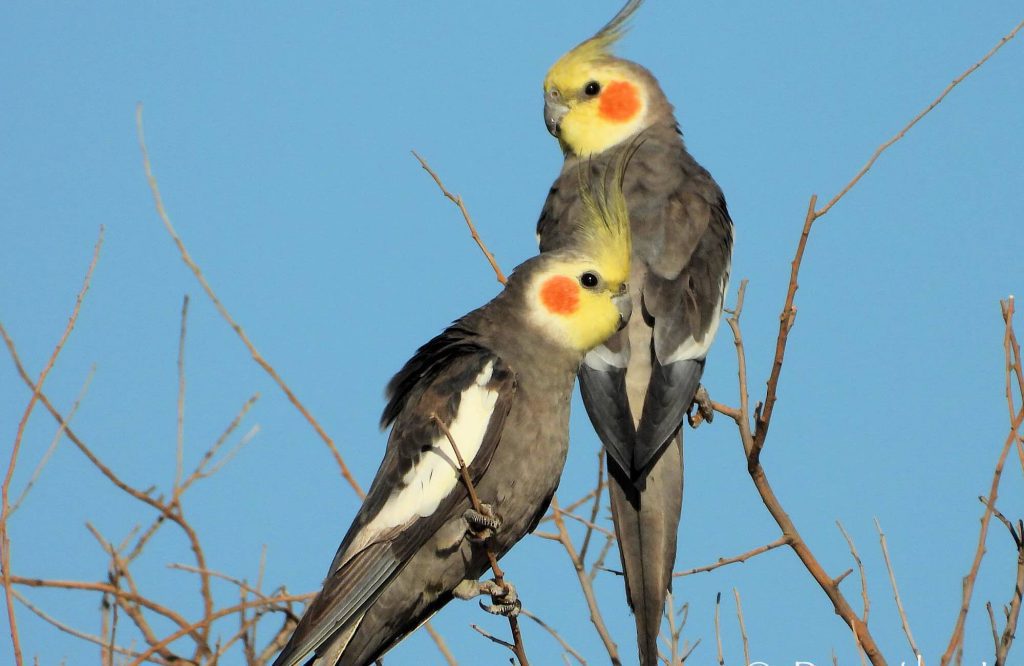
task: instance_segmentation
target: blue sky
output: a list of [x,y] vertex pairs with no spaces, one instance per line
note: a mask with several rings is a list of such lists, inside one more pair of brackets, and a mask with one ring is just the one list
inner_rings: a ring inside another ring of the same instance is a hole
[[[179,313],[184,293],[192,296],[187,347],[186,461],[193,465],[254,391],[263,395],[242,426],[261,428],[252,443],[216,477],[191,490],[185,501],[216,569],[255,580],[262,545],[267,545],[266,583],[304,592],[316,588],[357,505],[319,439],[256,365],[198,288],[153,211],[135,139],[134,106],[143,101],[149,146],[169,212],[188,247],[231,312],[334,438],[364,486],[377,468],[386,438],[376,428],[385,383],[417,347],[455,318],[492,297],[498,287],[457,214],[409,153],[414,148],[464,197],[482,235],[506,271],[535,252],[533,225],[562,156],[541,122],[541,82],[550,63],[613,16],[618,0],[585,3],[305,3],[301,6],[237,3],[7,3],[0,7],[0,317],[33,373],[40,371],[66,320],[100,225],[107,227],[102,257],[76,330],[47,384],[47,394],[66,411],[94,363],[97,371],[73,427],[126,480],[166,490],[174,474]],[[825,566],[834,575],[853,565],[836,519],[852,534],[867,568],[872,630],[892,664],[911,659],[891,597],[872,519],[884,526],[912,629],[930,664],[945,649],[976,540],[980,503],[1007,429],[998,299],[1022,290],[1024,44],[1014,40],[880,160],[868,176],[816,227],[806,256],[780,398],[763,462],[784,504]],[[1022,18],[1017,3],[683,3],[649,0],[617,51],[651,68],[675,104],[689,148],[724,188],[737,229],[733,277],[750,279],[743,322],[753,392],[766,380],[789,266],[810,194],[831,198],[881,144]],[[792,553],[779,549],[740,565],[680,580],[675,595],[691,604],[686,638],[702,640],[693,662],[712,663],[715,592],[741,592],[753,658],[775,665],[806,661],[857,663],[852,637]],[[13,572],[24,576],[103,580],[106,560],[84,526],[87,520],[116,542],[151,515],[126,501],[64,441],[11,526]],[[687,472],[678,569],[700,566],[774,540],[779,534],[748,479],[734,427],[723,418],[687,435]],[[554,544],[530,536],[503,563],[528,607],[552,623],[592,664],[604,661],[568,562]],[[992,663],[985,600],[1006,603],[1016,557],[1004,528],[994,525],[968,625],[964,664]],[[191,616],[198,612],[193,576],[164,566],[191,558],[184,542],[169,531],[154,543],[137,574],[148,592]],[[435,620],[463,664],[506,657],[466,626],[475,621],[500,634],[508,627],[469,604],[455,603]],[[23,647],[44,664],[92,661],[95,648],[58,633],[19,608]],[[561,498],[571,500],[593,483],[597,440],[577,408]],[[98,632],[96,596],[29,590],[29,598],[75,626]],[[602,609],[624,656],[634,654],[633,630],[616,576],[597,577]],[[8,360],[0,363],[0,440],[11,443],[28,395]],[[735,404],[735,355],[724,326],[704,378],[715,399]],[[20,490],[53,435],[55,424],[38,408],[27,432],[13,488]],[[1013,518],[1024,504],[1021,466],[1011,457],[998,505]],[[389,663],[440,663],[427,638],[418,634],[394,651]],[[536,663],[556,663],[559,649],[544,633],[527,623],[526,644]],[[731,602],[722,604],[726,663],[743,659]],[[859,606],[858,582],[851,576],[843,590]],[[237,594],[225,584],[217,599],[230,604]]]

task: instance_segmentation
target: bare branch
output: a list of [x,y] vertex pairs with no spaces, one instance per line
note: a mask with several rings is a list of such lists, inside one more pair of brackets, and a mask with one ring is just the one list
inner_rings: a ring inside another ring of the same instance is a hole
[[189,300],[187,293],[183,299],[180,322],[177,365],[178,381],[177,408],[177,433],[176,466],[173,488],[177,489],[182,481],[184,462],[184,419],[186,380],[184,355],[187,326],[187,319]]
[[[447,426],[433,413],[430,418],[444,434],[451,445],[457,460],[462,481],[466,488],[473,508],[480,514],[484,513],[483,506],[478,497],[467,466],[461,454],[460,450]],[[519,660],[522,666],[528,666],[529,662],[526,656],[518,621],[514,614],[508,614],[508,619],[514,642],[510,648]],[[485,544],[485,552],[490,566],[494,574],[495,583],[504,590],[505,595],[509,593],[510,589],[504,580],[504,574],[489,544]]]
[[789,540],[786,536],[782,536],[774,541],[736,556],[725,558],[719,558],[715,563],[679,572],[673,573],[673,577],[682,577],[714,570],[720,567],[735,563],[741,563],[755,556],[760,554],[788,544]]
[[742,608],[740,597],[740,595],[737,588],[733,588],[736,606],[737,617],[740,630],[744,654],[744,664],[751,664],[749,646],[749,642],[747,636]]
[[[57,447],[66,430],[65,425],[59,425],[55,434],[50,444],[34,470],[28,481],[16,500],[12,503],[8,515],[8,519],[17,511],[38,480]],[[68,422],[72,421],[82,402],[95,375],[96,366],[92,365],[79,393],[68,412],[67,417]]]
[[858,570],[861,583],[863,610],[862,621],[867,625],[870,609],[870,600],[868,595],[865,572],[863,564],[852,539],[842,525],[837,519],[836,524],[847,543]]
[[[103,637],[78,630],[48,614],[28,600],[20,591],[14,590],[13,594],[17,600],[38,617],[59,630],[80,639],[111,650],[117,653],[129,656],[137,656],[141,653],[116,645],[110,646]],[[171,662],[167,662],[154,655],[153,661],[158,664],[169,666]],[[184,660],[176,659],[175,664],[181,664]]]
[[448,666],[459,666],[453,654],[448,647],[444,638],[428,621],[424,627],[437,646]]
[[[985,546],[990,522],[998,495],[998,491],[1005,462],[1010,449],[1019,436],[1018,432],[1024,420],[1024,405],[1012,420],[1010,428],[994,470],[989,492],[985,501],[985,510],[982,515],[977,546],[971,567],[967,575],[962,580],[962,601],[949,643],[940,660],[941,666],[947,666],[962,645],[966,620],[976,579],[986,550]],[[1007,376],[1012,370],[1013,364],[1011,360],[1012,354],[1014,303],[1013,299],[1009,299],[1001,305],[1005,324],[1004,349],[1007,360]],[[1012,407],[1012,394],[1008,393],[1007,398]]]
[[0,491],[2,502],[0,506],[0,564],[14,657],[17,665],[22,666],[23,662],[13,600],[10,552],[10,541],[7,526],[10,515],[10,502],[9,498],[10,486],[16,466],[25,429],[36,404],[39,400],[44,383],[75,326],[83,302],[90,285],[93,273],[97,264],[104,237],[104,229],[101,225],[89,265],[82,286],[77,295],[70,317],[58,342],[35,383],[32,395],[19,422],[6,473]]
[[253,360],[273,379],[289,400],[310,424],[327,446],[339,469],[342,476],[361,499],[365,497],[365,493],[353,476],[332,439],[284,381],[270,363],[260,354],[243,329],[234,319],[216,295],[199,266],[192,258],[174,227],[164,206],[156,178],[153,173],[146,143],[142,118],[143,107],[139,103],[136,110],[136,120],[139,145],[142,153],[144,170],[153,196],[158,216],[177,247],[183,261],[193,273],[205,292],[220,314],[230,326],[248,350]]
[[584,562],[580,558],[563,521],[556,496],[551,501],[553,521],[558,531],[558,540],[565,550],[576,572],[582,590],[590,612],[590,618],[607,652],[612,664],[616,666],[621,665],[617,646],[608,631],[599,608],[593,586],[593,580],[586,570]]
[[825,214],[844,196],[849,192],[870,169],[882,153],[901,139],[915,125],[925,116],[941,103],[948,94],[960,83],[979,68],[1010,40],[1014,38],[1024,25],[1024,22],[1019,23],[990,50],[987,54],[957,77],[926,107],[908,123],[895,135],[876,150],[868,161],[861,169],[847,184],[844,188],[817,213],[818,218]]
[[895,601],[903,629],[916,660],[922,655],[915,642],[912,634],[907,616],[903,607],[890,557],[884,532],[883,532],[879,521],[876,516],[875,521],[876,529],[879,535],[880,545],[890,580],[894,595]]
[[479,235],[465,205],[461,195],[454,195],[446,189],[439,177],[416,151],[411,151],[422,167],[432,178],[438,186],[444,196],[455,204],[459,209],[468,227],[472,237],[484,255],[495,274],[497,280],[504,285],[507,281],[496,260]]
[[586,666],[587,663],[580,653],[567,643],[563,637],[553,628],[536,615],[523,608],[521,614],[534,621],[546,631],[557,641],[564,651],[570,655],[582,666]]
[[720,592],[716,594],[714,617],[714,624],[717,647],[717,661],[720,666],[725,666],[720,626],[720,606],[721,594]]

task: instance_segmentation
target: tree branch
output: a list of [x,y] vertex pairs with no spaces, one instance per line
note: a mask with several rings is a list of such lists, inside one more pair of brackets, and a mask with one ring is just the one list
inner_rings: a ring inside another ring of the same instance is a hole
[[[431,419],[443,433],[451,445],[457,460],[462,481],[466,488],[473,508],[477,513],[484,514],[484,508],[478,497],[467,466],[455,441],[449,429],[436,415],[432,414]],[[508,614],[508,619],[514,643],[509,647],[520,661],[521,666],[529,666],[518,621],[514,614]],[[506,595],[511,591],[504,579],[504,573],[500,566],[494,553],[489,544],[485,544],[484,549],[490,566],[494,574],[495,583],[503,589]]]
[[432,178],[438,186],[444,196],[455,204],[459,209],[469,229],[470,233],[487,260],[495,274],[497,281],[503,285],[507,282],[507,278],[501,270],[495,258],[479,235],[461,196],[453,194],[446,189],[439,177],[416,151],[411,151],[422,167]]
[[93,273],[97,264],[104,237],[104,229],[101,225],[91,260],[81,287],[78,293],[69,319],[59,340],[35,383],[32,395],[19,422],[6,473],[0,489],[0,560],[3,585],[13,651],[16,664],[22,666],[23,662],[14,606],[12,584],[8,520],[10,516],[10,505],[9,492],[26,426],[36,404],[40,399],[42,388],[44,383],[75,326],[83,302],[90,285]]

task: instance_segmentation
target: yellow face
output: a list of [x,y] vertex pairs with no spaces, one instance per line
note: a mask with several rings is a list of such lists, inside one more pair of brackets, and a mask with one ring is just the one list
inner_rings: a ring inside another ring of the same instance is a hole
[[575,50],[562,57],[550,70],[544,84],[545,102],[545,120],[549,131],[558,139],[564,150],[581,157],[585,157],[602,152],[623,142],[644,128],[648,102],[645,85],[626,65],[607,56],[590,59],[588,53]]
[[623,271],[613,265],[602,267],[598,261],[578,260],[555,260],[535,277],[530,286],[530,308],[533,321],[552,337],[568,346],[581,352],[586,352],[605,341],[625,324],[631,310],[627,286],[628,260]]

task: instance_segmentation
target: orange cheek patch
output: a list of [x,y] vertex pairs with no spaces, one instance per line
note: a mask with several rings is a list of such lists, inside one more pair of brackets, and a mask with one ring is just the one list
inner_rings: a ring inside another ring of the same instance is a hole
[[599,105],[599,113],[603,118],[616,122],[624,122],[632,118],[640,110],[640,102],[637,89],[633,84],[623,81],[615,81],[608,84],[601,95]]
[[557,314],[570,314],[576,311],[579,305],[579,288],[574,280],[565,276],[556,276],[545,281],[541,287],[540,294],[541,301],[548,311]]

